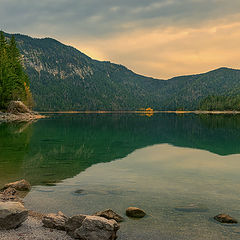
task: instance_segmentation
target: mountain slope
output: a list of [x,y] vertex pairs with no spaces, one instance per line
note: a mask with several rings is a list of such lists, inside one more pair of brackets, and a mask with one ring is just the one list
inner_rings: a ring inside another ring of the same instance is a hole
[[19,47],[24,57],[24,64],[31,80],[31,87],[36,104],[37,110],[96,110],[103,109],[116,110],[123,109],[127,110],[136,109],[154,104],[156,101],[150,93],[152,89],[156,85],[158,89],[162,82],[158,80],[141,76],[134,73],[123,66],[110,63],[93,60],[72,47],[66,46],[53,39],[33,39],[29,37],[20,35],[16,35]]
[[179,107],[182,107],[186,109],[193,110],[197,109],[200,101],[204,98],[211,95],[235,95],[240,94],[240,70],[236,70],[227,68],[221,68],[206,73],[195,75],[186,76],[178,77],[173,78],[167,81],[166,92],[165,98],[166,96],[167,101],[164,106],[170,109],[175,109]]
[[136,74],[124,66],[111,63],[94,60],[72,47],[63,44],[53,39],[48,38],[40,39],[36,39],[23,35],[15,34],[18,45],[22,53],[26,70],[30,77],[31,87],[36,104],[36,109],[44,111],[57,110],[136,110],[140,108],[152,107],[157,110],[174,110],[178,108],[182,108],[190,110],[197,109],[200,100],[210,95],[228,95],[240,93],[240,71],[231,69],[223,68],[202,74],[178,77],[166,81],[146,77]]

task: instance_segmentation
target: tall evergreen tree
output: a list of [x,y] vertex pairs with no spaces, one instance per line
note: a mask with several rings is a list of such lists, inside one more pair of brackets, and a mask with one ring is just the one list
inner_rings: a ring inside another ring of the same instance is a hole
[[5,99],[7,92],[6,94],[7,89],[6,88],[7,70],[8,65],[7,64],[7,59],[8,61],[7,54],[7,45],[5,37],[2,31],[0,34],[0,105],[2,108],[5,104]]
[[15,38],[13,35],[8,43],[4,36],[3,31],[0,34],[0,108],[6,108],[9,101],[14,100],[20,100],[24,102],[28,105],[32,105],[32,96],[29,87],[29,80],[23,68],[21,61],[21,56],[16,43]]

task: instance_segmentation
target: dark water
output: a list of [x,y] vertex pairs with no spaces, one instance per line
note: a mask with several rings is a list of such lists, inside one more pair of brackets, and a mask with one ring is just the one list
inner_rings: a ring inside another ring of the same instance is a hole
[[31,124],[17,123],[0,123],[0,185],[23,178],[29,180],[34,187],[25,200],[27,208],[45,212],[55,212],[60,210],[69,215],[81,213],[90,214],[110,207],[123,215],[126,208],[130,206],[137,206],[142,208],[149,214],[146,218],[139,220],[126,219],[121,225],[118,239],[154,239],[240,239],[240,225],[228,226],[216,223],[211,219],[215,215],[221,213],[229,213],[240,220],[240,115],[189,115],[157,114],[151,117],[130,114],[120,115],[95,115],[70,115],[54,116]]

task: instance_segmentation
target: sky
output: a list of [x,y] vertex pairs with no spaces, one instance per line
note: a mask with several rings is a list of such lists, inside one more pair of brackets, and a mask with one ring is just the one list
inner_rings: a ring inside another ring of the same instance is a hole
[[4,31],[11,33],[19,33],[29,35],[33,37],[52,37],[64,43],[75,47],[94,59],[105,60],[124,65],[139,74],[163,79],[167,79],[175,76],[205,72],[220,67],[240,68],[240,0],[0,0],[0,28]]

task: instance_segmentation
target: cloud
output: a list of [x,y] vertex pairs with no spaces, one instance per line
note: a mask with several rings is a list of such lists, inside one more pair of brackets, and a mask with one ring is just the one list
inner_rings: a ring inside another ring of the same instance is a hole
[[10,0],[0,0],[0,28],[9,32],[18,32],[37,37],[53,37],[70,45],[74,44],[78,48],[94,57],[114,61],[123,64],[140,73],[157,77],[167,77],[182,74],[203,71],[222,65],[236,66],[236,52],[240,50],[237,44],[238,32],[237,26],[240,20],[239,12],[240,6],[240,0],[120,0]]
[[159,78],[168,78],[179,75],[189,74],[203,72],[224,66],[240,68],[239,59],[240,46],[239,44],[240,34],[239,30],[240,26],[240,21],[231,22],[234,20],[229,19],[229,22],[212,22],[199,28],[175,27],[171,27],[161,30],[153,28],[149,29],[136,30],[131,33],[121,34],[106,38],[101,41],[94,39],[85,41],[83,40],[79,42],[70,39],[65,41],[72,42],[75,47],[82,49],[91,56],[95,56],[99,59],[108,60],[126,65],[131,69],[139,73]]
[[78,34],[83,34],[87,36],[101,36],[117,34],[121,32],[129,31],[146,28],[150,26],[155,27],[184,26],[193,27],[202,23],[213,19],[226,18],[230,15],[237,14],[240,7],[240,1],[238,0],[141,0],[47,0],[43,0],[39,1],[35,0],[0,0],[0,18],[1,28],[5,27],[12,31],[17,31],[32,32],[35,34],[52,35],[52,29],[61,35],[64,33],[73,36],[78,36]]

